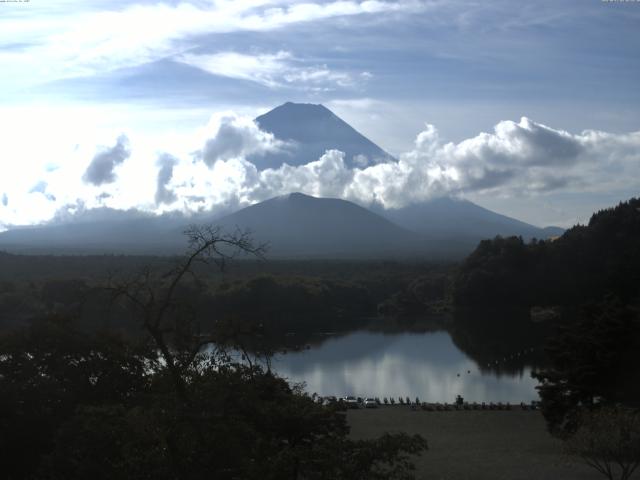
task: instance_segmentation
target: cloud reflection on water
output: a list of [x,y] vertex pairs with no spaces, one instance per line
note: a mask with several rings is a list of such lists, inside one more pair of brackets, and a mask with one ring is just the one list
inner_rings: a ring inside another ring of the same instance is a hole
[[417,395],[422,401],[439,402],[452,402],[458,393],[471,402],[517,402],[537,399],[536,381],[530,377],[530,368],[524,368],[521,375],[510,376],[480,371],[477,364],[456,347],[447,332],[387,334],[366,332],[356,332],[339,338],[333,338],[312,349],[280,355],[274,359],[273,367],[282,376],[293,382],[305,382],[309,393],[315,392],[321,395],[349,395],[387,397],[409,396],[413,400]]

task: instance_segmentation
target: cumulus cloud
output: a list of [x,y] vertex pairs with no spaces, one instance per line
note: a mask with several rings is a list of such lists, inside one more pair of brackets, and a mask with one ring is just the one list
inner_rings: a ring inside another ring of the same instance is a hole
[[277,169],[267,169],[261,172],[257,179],[256,185],[252,186],[251,196],[261,199],[292,192],[301,192],[320,197],[335,197],[342,198],[346,196],[346,190],[353,180],[354,170],[349,169],[345,164],[344,153],[336,150],[328,150],[319,160],[303,165],[294,167],[286,164]]
[[[131,136],[135,154],[131,161],[123,162],[130,155],[129,138],[121,136],[113,147],[95,153],[90,166],[86,169],[87,152],[95,152],[95,147],[86,145],[70,156],[67,164],[59,158],[60,169],[38,173],[21,187],[3,184],[1,223],[14,224],[42,221],[64,206],[65,212],[84,211],[99,207],[124,210],[131,209],[153,213],[176,211],[188,214],[203,212],[228,212],[276,196],[298,191],[316,196],[344,198],[366,206],[376,205],[385,208],[397,208],[442,196],[534,197],[556,192],[627,192],[637,188],[640,175],[640,132],[621,134],[590,130],[575,134],[526,119],[499,122],[491,132],[482,133],[458,142],[445,142],[434,126],[428,124],[416,138],[413,148],[393,159],[371,165],[363,159],[352,167],[345,163],[345,153],[330,149],[316,160],[300,166],[283,165],[259,170],[249,159],[268,152],[287,150],[288,144],[261,130],[251,119],[226,111],[213,116],[208,124],[187,136],[163,143],[159,139]],[[98,193],[93,186],[105,184]]]
[[203,150],[197,154],[210,168],[216,161],[252,155],[260,155],[270,151],[276,151],[286,148],[286,144],[278,140],[271,134],[260,130],[253,120],[230,113],[226,113],[221,116],[214,116],[208,127],[211,136],[207,138]]
[[[592,131],[575,134],[552,128],[523,117],[520,122],[502,121],[495,126],[493,133],[483,133],[458,143],[441,143],[435,130],[427,142],[419,137],[414,150],[407,155],[416,158],[430,158],[440,165],[448,165],[457,172],[458,178],[456,190],[460,192],[481,191],[494,191],[501,194],[531,194],[556,190],[574,185],[583,188],[596,188],[616,179],[610,175],[597,175],[596,170],[603,172],[608,163],[615,162],[622,169],[633,169],[639,157],[638,151],[629,149],[627,145],[631,140],[625,136]],[[637,149],[640,133],[630,134]]]
[[104,149],[96,154],[87,168],[83,176],[83,180],[88,183],[98,186],[108,183],[112,183],[116,180],[116,176],[114,172],[115,167],[125,161],[130,155],[129,140],[125,135],[121,135],[114,146],[108,149]]
[[173,176],[173,170],[178,161],[176,158],[168,154],[163,154],[159,157],[157,162],[160,168],[157,175],[157,187],[155,197],[156,204],[169,204],[174,202],[177,198],[176,194],[171,189],[167,187]]
[[[216,165],[217,180],[235,186],[230,194],[237,201],[252,203],[277,195],[298,191],[318,196],[330,196],[348,199],[366,205],[377,204],[385,208],[397,208],[443,195],[461,195],[478,192],[506,196],[538,195],[560,190],[604,190],[625,188],[620,183],[620,172],[627,171],[627,187],[640,172],[640,132],[623,135],[592,131],[574,134],[538,123],[525,117],[518,122],[506,121],[499,122],[492,133],[482,133],[457,143],[443,141],[434,125],[429,125],[416,137],[414,148],[393,160],[373,165],[362,162],[355,168],[346,167],[343,152],[329,151],[318,160],[301,166],[284,165],[258,172],[243,155],[236,155],[233,162],[226,161],[223,149],[209,151],[206,162],[208,166]],[[246,136],[234,144],[234,153],[239,153],[242,145],[251,145],[253,140]],[[234,176],[235,181],[221,180],[226,174]]]

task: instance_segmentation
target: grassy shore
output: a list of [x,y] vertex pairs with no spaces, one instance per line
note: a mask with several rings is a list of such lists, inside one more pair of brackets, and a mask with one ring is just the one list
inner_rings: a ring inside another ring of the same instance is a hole
[[[546,432],[544,419],[539,411],[523,411],[519,409],[508,411],[452,411],[442,412],[412,411],[408,406],[394,406],[375,409],[348,410],[347,416],[354,438],[371,438],[386,432],[404,432],[421,435],[428,440],[429,451],[416,460],[416,478],[438,480],[594,480],[604,477],[578,461],[563,455],[560,442],[554,439]],[[640,478],[637,474],[632,478]]]

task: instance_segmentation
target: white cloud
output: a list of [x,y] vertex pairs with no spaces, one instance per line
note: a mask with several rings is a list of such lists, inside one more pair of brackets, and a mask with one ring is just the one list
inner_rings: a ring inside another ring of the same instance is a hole
[[376,99],[366,97],[364,98],[342,99],[333,100],[328,104],[329,108],[334,109],[344,109],[357,110],[368,111],[382,106],[386,106],[385,103],[380,101]]
[[303,68],[290,68],[284,72],[283,77],[287,83],[294,84],[310,85],[314,88],[323,88],[329,91],[333,86],[344,87],[350,87],[356,85],[356,80],[349,73],[332,71],[325,65],[320,66]]
[[4,87],[12,86],[17,88],[54,80],[93,75],[127,67],[132,67],[164,58],[180,55],[202,44],[202,36],[240,31],[268,31],[299,23],[320,21],[339,17],[409,11],[424,8],[421,1],[395,2],[343,0],[323,3],[260,0],[256,1],[219,1],[193,3],[183,2],[173,6],[165,3],[131,5],[122,9],[87,11],[86,5],[31,9],[30,15],[9,15],[0,19],[0,46],[10,46],[0,50],[0,70],[4,71],[1,81]]
[[249,55],[232,52],[225,52],[209,55],[200,55],[186,54],[175,58],[175,60],[200,69],[212,74],[222,76],[256,82],[271,87],[279,86],[282,75],[287,69],[286,61],[292,57],[288,52],[281,51],[274,54]]
[[420,144],[410,155],[434,158],[440,165],[451,165],[459,174],[458,191],[492,191],[501,195],[528,194],[542,193],[560,189],[579,189],[605,191],[633,185],[640,166],[640,131],[624,135],[587,130],[577,135],[543,125],[524,117],[519,122],[507,121],[498,122],[493,133],[482,133],[472,138],[456,143],[441,144],[436,137],[427,144],[428,152]]
[[334,150],[329,150],[319,160],[301,166],[293,167],[286,164],[277,169],[267,169],[261,172],[258,178],[258,182],[251,191],[251,197],[262,199],[293,192],[302,192],[310,195],[322,197],[334,197],[343,198],[347,196],[347,189],[352,181],[355,172],[346,167],[344,160],[344,153]]
[[205,129],[199,135],[205,137],[203,149],[198,152],[198,157],[202,159],[206,165],[213,166],[217,160],[224,160],[252,155],[259,155],[269,152],[278,151],[287,147],[286,143],[275,138],[272,134],[261,131],[252,119],[236,115],[232,112],[225,112],[213,116]]
[[280,51],[273,54],[243,54],[235,52],[221,52],[209,55],[186,54],[175,57],[174,60],[198,68],[211,74],[255,82],[273,88],[288,86],[300,87],[304,89],[319,89],[328,90],[338,87],[350,87],[356,85],[356,80],[350,73],[334,71],[324,65],[307,67],[299,65],[302,61],[294,58],[290,52]]
[[56,211],[76,206],[82,210],[104,207],[126,210],[132,208],[158,213],[173,210],[190,212],[239,208],[274,196],[298,191],[317,196],[345,198],[364,205],[379,204],[386,208],[396,208],[442,195],[489,195],[493,197],[542,197],[550,192],[621,192],[637,188],[640,175],[640,132],[621,134],[590,130],[575,134],[543,125],[528,119],[499,122],[491,133],[483,133],[456,143],[442,141],[435,126],[429,125],[416,137],[413,149],[399,156],[399,160],[348,168],[342,152],[331,150],[315,161],[296,167],[287,165],[259,171],[246,157],[287,148],[285,144],[259,129],[251,119],[227,111],[212,116],[208,124],[188,134],[167,139],[127,132],[131,147],[131,156],[120,164],[112,182],[98,185],[86,184],[82,179],[97,150],[96,145],[117,145],[118,134],[113,131],[100,137],[87,137],[82,144],[74,144],[69,131],[66,145],[53,135],[50,146],[26,136],[0,146],[0,158],[21,161],[26,153],[42,155],[27,168],[14,175],[5,166],[0,174],[0,225],[42,222],[53,217]]
[[[387,208],[395,208],[437,196],[482,192],[505,196],[516,195],[537,195],[552,191],[578,189],[604,189],[625,186],[619,184],[618,169],[626,169],[630,174],[624,178],[633,185],[635,177],[632,172],[640,173],[640,132],[624,135],[587,131],[577,135],[551,128],[524,118],[519,122],[504,121],[497,124],[493,133],[483,133],[458,143],[442,142],[435,127],[429,125],[417,136],[414,149],[400,156],[400,160],[350,169],[345,166],[343,153],[331,150],[315,162],[296,167],[287,165],[258,172],[251,163],[240,157],[234,159],[233,166],[222,158],[212,164],[222,184],[234,183],[238,189],[225,192],[243,203],[252,203],[277,195],[298,191],[317,196],[330,196],[349,199],[365,205],[377,203]],[[223,173],[242,178],[242,182],[231,182]],[[605,174],[612,165],[616,165],[615,170]]]

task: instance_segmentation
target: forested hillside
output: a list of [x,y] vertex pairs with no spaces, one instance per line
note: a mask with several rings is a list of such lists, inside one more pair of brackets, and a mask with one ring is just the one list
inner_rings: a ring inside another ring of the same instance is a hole
[[481,242],[476,249],[461,265],[454,279],[453,298],[458,311],[473,311],[472,319],[466,322],[456,321],[456,328],[464,333],[474,328],[486,330],[497,324],[495,314],[486,316],[478,323],[478,312],[493,309],[518,308],[530,314],[517,318],[513,316],[499,327],[501,333],[506,326],[519,330],[532,325],[548,328],[545,352],[548,366],[533,375],[541,382],[538,388],[542,402],[542,409],[550,432],[565,439],[583,428],[584,419],[594,411],[602,411],[622,405],[635,408],[640,404],[640,374],[638,368],[640,343],[640,199],[635,198],[614,207],[596,212],[587,225],[574,227],[555,240],[525,242],[519,237],[497,238]]
[[527,244],[519,237],[504,238],[499,237],[481,242],[473,253],[461,264],[454,283],[454,302],[459,305],[519,305],[523,306],[544,305],[576,305],[602,297],[609,292],[627,303],[640,294],[640,198],[634,198],[615,207],[596,212],[586,226],[575,226],[555,240],[533,240]]

